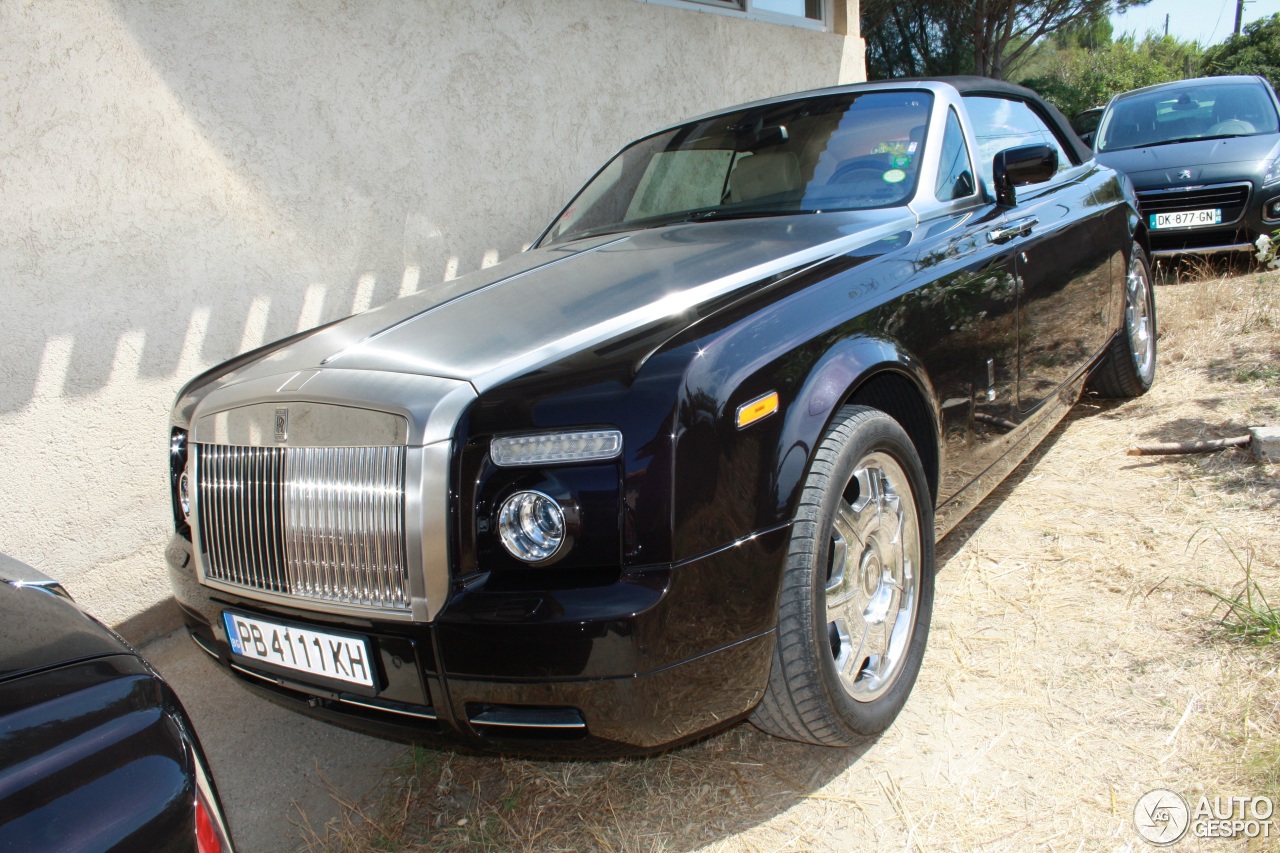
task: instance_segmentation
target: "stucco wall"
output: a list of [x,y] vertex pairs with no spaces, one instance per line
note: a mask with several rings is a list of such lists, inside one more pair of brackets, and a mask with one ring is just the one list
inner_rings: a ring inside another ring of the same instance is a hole
[[628,0],[370,0],[314,3],[217,0],[6,2],[0,4],[0,280],[4,296],[0,320],[0,550],[52,574],[93,610],[117,624],[167,597],[162,551],[170,526],[166,476],[167,410],[178,387],[196,372],[258,344],[435,284],[517,252],[606,157],[634,135],[706,110],[787,91],[864,79],[862,40]]

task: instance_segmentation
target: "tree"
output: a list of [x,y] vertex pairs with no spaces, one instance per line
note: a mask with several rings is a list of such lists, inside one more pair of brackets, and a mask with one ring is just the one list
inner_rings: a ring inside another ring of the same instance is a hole
[[972,48],[965,39],[956,37],[957,33],[968,32],[973,7],[953,0],[920,0],[916,2],[900,2],[896,0],[864,0],[861,5],[861,31],[866,44],[869,79],[973,74]]
[[1280,82],[1280,13],[1247,25],[1242,34],[1229,37],[1226,42],[1207,49],[1204,59],[1204,73],[1213,75],[1232,74],[1254,74],[1267,77],[1275,88]]
[[1089,18],[1056,30],[1053,37],[1054,44],[1061,50],[1077,47],[1088,50],[1104,49],[1114,41],[1114,31],[1107,10],[1101,9]]
[[1140,43],[1129,37],[1124,37],[1093,51],[1075,47],[1052,49],[1049,56],[1037,57],[1034,63],[1038,70],[1036,76],[1021,81],[1070,115],[1091,107],[1105,104],[1113,95],[1136,88],[1199,75],[1200,57],[1198,44],[1150,34]]
[[1095,24],[1114,10],[1147,3],[1151,0],[967,0],[863,0],[861,22],[868,55],[868,75],[873,79],[897,76],[922,76],[952,73],[972,73],[1001,78],[1045,36],[1072,27]]

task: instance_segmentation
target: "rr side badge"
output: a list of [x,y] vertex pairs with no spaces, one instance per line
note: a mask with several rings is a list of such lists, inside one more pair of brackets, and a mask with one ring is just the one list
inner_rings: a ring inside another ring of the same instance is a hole
[[287,441],[288,437],[288,417],[289,411],[287,407],[275,409],[275,439],[277,443],[283,443]]

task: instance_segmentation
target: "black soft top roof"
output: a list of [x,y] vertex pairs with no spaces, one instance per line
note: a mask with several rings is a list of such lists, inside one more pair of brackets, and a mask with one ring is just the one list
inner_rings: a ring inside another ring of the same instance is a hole
[[931,80],[947,83],[955,88],[963,95],[991,95],[1017,98],[1029,103],[1042,118],[1056,128],[1060,140],[1072,151],[1079,162],[1085,162],[1094,156],[1091,148],[1083,143],[1071,128],[1068,119],[1057,108],[1031,89],[1001,80],[978,76],[943,76],[930,78],[916,78],[922,81]]

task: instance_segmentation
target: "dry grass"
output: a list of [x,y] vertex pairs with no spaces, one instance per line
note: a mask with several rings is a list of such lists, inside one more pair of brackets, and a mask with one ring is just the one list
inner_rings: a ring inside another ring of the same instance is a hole
[[1138,796],[1154,787],[1223,796],[1268,794],[1280,803],[1280,646],[1222,642],[1217,633],[1223,604],[1206,589],[1232,597],[1249,581],[1280,601],[1280,473],[1238,450],[1193,457],[1126,457],[1132,442],[1229,437],[1252,425],[1280,424],[1280,274],[1203,280],[1157,288],[1162,333],[1158,384],[1145,398],[1120,404],[1086,399],[1046,445],[941,545],[934,630],[920,680],[902,716],[886,734],[853,751],[808,747],[771,739],[744,725],[684,749],[641,761],[537,762],[410,750],[372,803],[348,803],[341,823],[302,830],[311,850],[763,851],[878,849],[934,850],[1141,849],[1130,817]]

